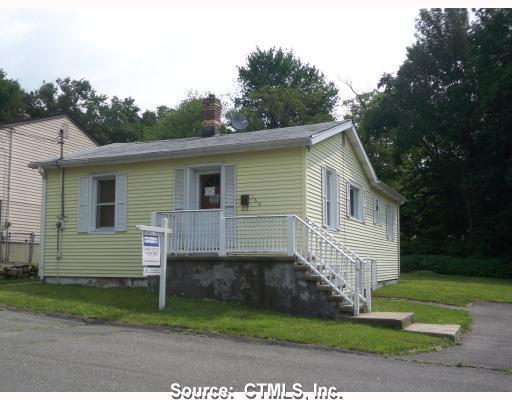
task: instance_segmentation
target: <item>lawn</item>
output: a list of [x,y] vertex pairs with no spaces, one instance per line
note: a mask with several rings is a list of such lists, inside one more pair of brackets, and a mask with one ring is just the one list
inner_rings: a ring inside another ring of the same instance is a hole
[[425,304],[417,304],[406,300],[376,299],[374,298],[372,305],[372,311],[379,311],[412,312],[414,312],[414,321],[417,322],[437,324],[457,324],[461,325],[464,331],[469,331],[471,320],[467,311],[457,309],[453,309]]
[[[297,317],[240,305],[207,300],[189,299],[169,296],[167,308],[162,312],[157,312],[157,295],[147,293],[146,289],[120,288],[99,288],[49,285],[35,282],[8,283],[4,281],[0,288],[0,305],[7,305],[21,308],[136,324],[150,324],[183,328],[204,332],[216,332],[226,334],[322,345],[341,349],[362,351],[383,354],[400,354],[431,351],[453,344],[448,340],[395,330],[345,322],[339,322]],[[384,300],[376,300],[376,308],[402,307],[404,305]],[[437,307],[425,306],[422,317],[416,319],[431,318],[437,311]],[[444,318],[452,322],[462,320],[459,314]],[[429,313],[427,307],[433,308]]]
[[487,278],[443,275],[427,272],[415,272],[411,273],[403,273],[398,284],[388,286],[375,291],[374,296],[382,298],[400,298],[455,305],[465,306],[470,303],[480,301],[486,301],[512,303],[512,280]]

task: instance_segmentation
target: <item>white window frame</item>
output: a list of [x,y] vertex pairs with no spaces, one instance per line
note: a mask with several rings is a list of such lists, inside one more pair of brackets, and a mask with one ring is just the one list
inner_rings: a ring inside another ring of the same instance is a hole
[[336,230],[338,226],[337,219],[339,218],[337,210],[339,199],[338,202],[336,196],[339,196],[339,191],[337,188],[337,175],[336,171],[332,168],[325,166],[325,177],[326,203],[326,219],[325,217],[326,224],[326,228],[330,230]]
[[347,188],[347,199],[350,199],[350,190],[353,188],[359,190],[360,194],[359,199],[360,207],[360,218],[352,215],[350,207],[351,207],[352,203],[351,201],[347,202],[347,215],[349,219],[362,223],[366,222],[365,221],[365,194],[363,185],[353,181],[349,181]]
[[[386,239],[390,241],[394,241],[395,239],[395,218],[396,218],[395,214],[394,206],[389,204],[386,204]],[[391,219],[390,217],[391,214]]]
[[382,223],[383,211],[383,202],[381,198],[377,196],[374,197],[373,208],[373,220],[375,225],[377,225],[381,226],[383,222]]
[[106,173],[104,174],[97,174],[91,175],[90,180],[90,194],[90,208],[89,233],[98,234],[112,234],[116,232],[115,227],[116,229],[116,219],[117,207],[116,198],[115,196],[113,204],[109,203],[101,203],[104,204],[114,205],[114,225],[111,227],[96,227],[97,207],[97,198],[98,180],[105,180],[114,179],[115,185],[114,196],[116,195],[117,181],[117,174],[113,173]]
[[218,209],[211,209],[211,211],[224,209],[224,163],[209,163],[205,164],[199,164],[189,165],[185,167],[185,183],[184,194],[185,192],[184,207],[185,210],[199,210],[199,175],[205,174],[220,173],[221,181],[221,196],[220,201],[221,207]]

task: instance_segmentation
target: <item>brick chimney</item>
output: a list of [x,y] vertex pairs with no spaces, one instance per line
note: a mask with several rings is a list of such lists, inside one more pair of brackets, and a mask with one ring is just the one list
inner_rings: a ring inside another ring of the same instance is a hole
[[210,94],[209,96],[203,99],[202,122],[203,128],[202,133],[202,137],[209,137],[220,134],[221,123],[220,119],[221,115],[221,104],[220,100],[216,98],[214,94]]
[[20,121],[27,120],[31,118],[31,116],[27,113],[24,111],[23,111],[17,115],[17,119]]

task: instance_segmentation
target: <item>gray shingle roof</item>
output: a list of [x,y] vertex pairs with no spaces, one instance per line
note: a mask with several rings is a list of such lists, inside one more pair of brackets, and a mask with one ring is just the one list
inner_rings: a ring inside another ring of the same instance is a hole
[[[226,153],[257,149],[281,148],[308,145],[312,137],[325,131],[343,124],[348,121],[335,121],[315,124],[242,133],[227,134],[205,138],[199,137],[145,142],[117,143],[103,146],[93,149],[69,154],[65,156],[64,160],[59,161],[59,165],[75,165],[96,164],[168,158],[180,158],[194,155]],[[35,161],[28,165],[33,168],[51,166],[55,166],[57,158],[47,160]]]

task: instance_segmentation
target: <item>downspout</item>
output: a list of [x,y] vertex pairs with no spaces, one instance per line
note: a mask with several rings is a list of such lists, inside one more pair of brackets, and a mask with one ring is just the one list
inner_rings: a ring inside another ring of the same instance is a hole
[[47,192],[47,178],[44,169],[40,168],[39,171],[42,177],[42,188],[41,211],[41,215],[40,238],[40,253],[39,268],[38,272],[40,280],[44,280],[45,274],[45,250],[46,216]]
[[12,165],[12,145],[13,135],[15,130],[12,126],[8,132],[9,139],[8,152],[7,182],[7,186],[6,190],[7,194],[6,201],[6,210],[4,226],[1,228],[5,230],[5,236],[4,259],[4,266],[7,267],[8,261],[9,235],[10,221],[9,223],[10,213],[11,175]]
[[62,257],[62,232],[64,228],[64,180],[65,176],[64,169],[61,162],[63,159],[64,137],[64,128],[61,128],[59,132],[59,139],[58,143],[60,146],[60,158],[56,161],[56,165],[60,171],[60,213],[56,224],[57,232],[57,252],[56,256],[59,261],[58,264],[58,277],[60,270],[60,260]]
[[61,166],[57,160],[56,164],[60,172],[60,210],[57,223],[56,222],[57,234],[57,257],[58,259],[62,258],[62,232],[64,228],[64,167]]

